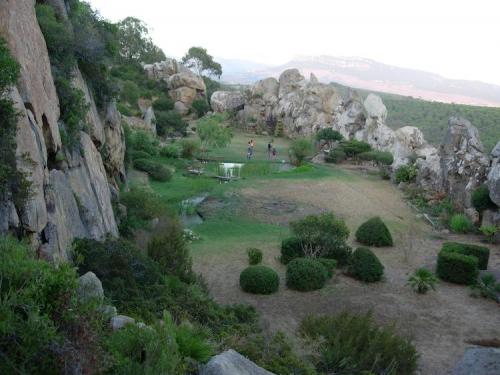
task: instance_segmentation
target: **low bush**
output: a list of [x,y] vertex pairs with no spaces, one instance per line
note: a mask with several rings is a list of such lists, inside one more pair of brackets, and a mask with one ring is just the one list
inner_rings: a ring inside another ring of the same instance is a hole
[[318,351],[313,354],[313,361],[319,374],[371,374],[375,375],[394,374],[401,374],[410,375],[416,372],[418,355],[416,349],[408,338],[400,337],[396,332],[394,327],[377,326],[373,320],[370,314],[358,315],[345,312],[338,315],[328,316],[309,316],[301,322],[299,332],[306,340],[315,343],[321,343],[318,347]]
[[160,111],[155,113],[156,120],[156,124],[157,132],[159,136],[175,135],[185,135],[188,124],[187,122],[183,120],[181,115],[173,110],[168,112]]
[[381,263],[377,257],[370,249],[366,248],[357,248],[353,253],[349,261],[348,268],[348,273],[353,277],[359,280],[366,282],[376,282],[381,280],[384,272],[384,267]]
[[170,169],[159,163],[155,161],[147,159],[136,159],[133,163],[136,169],[147,173],[149,176],[155,180],[165,182],[170,181],[172,177],[172,173]]
[[282,240],[281,247],[281,255],[280,260],[283,264],[287,264],[291,261],[297,258],[304,257],[304,254],[302,242],[299,238],[295,237],[289,237]]
[[249,262],[250,265],[256,265],[261,263],[262,262],[263,254],[261,250],[256,248],[249,248],[247,251]]
[[271,294],[277,291],[279,286],[279,276],[274,270],[268,267],[260,265],[254,265],[245,269],[240,275],[240,287],[246,292],[256,294]]
[[337,218],[333,213],[325,213],[317,215],[309,215],[303,218],[290,223],[290,227],[293,234],[297,237],[305,241],[313,240],[315,238],[327,235],[343,240],[347,239],[349,235],[349,230],[343,219]]
[[134,115],[134,114],[132,111],[128,106],[123,103],[117,103],[117,108],[120,113],[125,116],[130,117]]
[[145,131],[140,130],[136,130],[130,132],[128,141],[126,146],[131,150],[142,151],[147,153],[152,156],[158,155],[159,147],[158,140],[151,134]]
[[468,217],[464,214],[456,214],[451,217],[449,225],[451,230],[456,233],[468,233],[472,231],[473,229],[473,225]]
[[482,185],[473,191],[471,198],[471,201],[473,205],[479,213],[483,212],[485,210],[492,208],[497,208],[493,201],[490,199],[489,190],[486,185]]
[[410,285],[414,291],[420,294],[424,294],[430,290],[435,290],[435,286],[437,281],[437,279],[432,272],[425,268],[418,268],[414,273],[408,280],[408,285]]
[[161,111],[165,112],[170,111],[174,109],[174,101],[169,97],[165,95],[161,97],[153,102],[152,106],[155,111]]
[[200,148],[199,143],[193,140],[187,139],[185,139],[181,141],[181,157],[185,159],[192,159],[199,150]]
[[479,271],[478,268],[478,260],[475,256],[466,255],[455,252],[445,251],[441,250],[438,256],[436,272],[440,279],[454,283],[471,285],[476,282]]
[[160,156],[168,158],[178,158],[180,154],[180,151],[178,147],[172,144],[165,146],[160,149]]
[[131,160],[134,161],[138,159],[148,159],[152,156],[151,155],[144,151],[140,150],[131,150],[130,153]]
[[321,244],[324,250],[322,254],[322,258],[323,257],[336,260],[339,266],[343,266],[347,265],[349,260],[352,253],[352,248],[343,241],[336,238],[326,236],[321,239]]
[[476,257],[478,260],[478,268],[481,270],[486,270],[488,266],[490,251],[487,247],[470,244],[459,243],[453,242],[447,242],[443,244],[441,251],[449,252],[453,252],[457,253]]
[[487,225],[484,225],[479,228],[480,232],[486,237],[487,242],[491,243],[495,243],[495,238],[496,234],[500,232],[500,228],[495,225],[491,224]]
[[375,217],[370,219],[361,225],[355,233],[357,241],[365,245],[372,246],[380,247],[385,246],[393,246],[393,240],[391,234],[389,230],[383,221],[379,217]]
[[165,212],[166,208],[161,198],[152,192],[147,190],[133,187],[130,191],[120,193],[120,201],[127,209],[127,214],[124,220],[120,221],[119,230],[121,235],[127,237],[133,236],[133,230],[146,227],[149,221],[160,216]]
[[334,130],[331,128],[324,128],[320,130],[316,133],[316,138],[318,141],[322,141],[321,140],[330,142],[333,141],[340,141],[344,138],[343,137],[338,131]]
[[371,151],[371,147],[368,143],[356,140],[351,140],[349,141],[345,141],[341,143],[342,147],[344,151],[348,157],[356,157],[357,155],[362,153]]
[[300,166],[304,162],[307,157],[311,155],[312,151],[312,145],[309,139],[303,138],[299,138],[292,141],[289,151],[292,161],[296,166]]
[[497,282],[495,277],[492,273],[487,273],[480,276],[476,283],[472,288],[474,297],[481,297],[485,298],[490,299],[496,302],[499,302],[500,287],[500,283]]
[[210,107],[208,103],[205,99],[202,99],[198,100],[194,100],[192,104],[192,108],[196,114],[198,118],[200,118],[204,116],[210,109]]
[[286,274],[286,285],[291,289],[302,291],[310,291],[320,289],[324,286],[328,278],[328,272],[324,265],[319,261],[315,259],[305,258],[297,258],[288,263]]
[[329,278],[333,277],[335,269],[337,265],[337,261],[335,259],[323,258],[318,258],[318,261],[324,266],[327,271],[328,276]]
[[346,154],[343,149],[339,148],[332,150],[325,156],[325,161],[328,163],[333,163],[338,164],[342,162],[346,159]]
[[162,226],[162,233],[152,238],[148,244],[147,249],[147,254],[160,265],[160,269],[163,273],[179,277],[182,281],[191,282],[195,279],[192,270],[192,261],[187,244],[185,240],[184,232],[182,227],[178,221],[174,219],[170,219],[166,224]]
[[378,164],[385,165],[389,165],[393,164],[394,160],[392,153],[388,152],[381,151],[377,151],[373,151],[365,152],[361,153],[358,155],[359,159],[367,161],[373,161],[377,163]]
[[398,183],[404,182],[405,183],[410,183],[415,181],[417,176],[417,169],[415,165],[403,165],[396,170],[395,177],[395,181]]

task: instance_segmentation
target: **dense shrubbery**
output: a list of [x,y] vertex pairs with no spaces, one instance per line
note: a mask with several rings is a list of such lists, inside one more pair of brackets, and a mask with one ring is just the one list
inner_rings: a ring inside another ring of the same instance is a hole
[[486,247],[471,244],[467,244],[451,242],[447,242],[443,244],[441,251],[450,252],[473,256],[478,259],[478,266],[480,270],[486,270],[488,267],[488,263],[490,254],[490,250]]
[[432,272],[425,268],[418,268],[414,273],[408,280],[408,284],[411,286],[414,291],[420,294],[424,294],[430,290],[435,290],[435,286],[437,279]]
[[145,172],[152,178],[155,180],[165,182],[171,180],[172,174],[171,170],[162,164],[158,162],[148,159],[135,159],[134,162],[134,167],[139,170]]
[[310,291],[320,289],[324,286],[328,278],[328,272],[326,268],[319,260],[306,258],[297,258],[288,263],[286,274],[286,284],[289,288],[300,291]]
[[349,260],[348,273],[353,277],[362,281],[367,282],[375,282],[381,280],[384,272],[384,267],[381,263],[377,257],[370,249],[366,248],[357,248],[353,253]]
[[294,259],[299,258],[304,256],[303,242],[300,238],[294,237],[289,237],[282,240],[281,247],[281,255],[280,260],[283,264],[287,264]]
[[289,151],[290,156],[292,161],[295,165],[300,166],[304,162],[307,157],[311,155],[312,151],[312,145],[310,140],[303,138],[299,138],[292,141]]
[[171,110],[166,112],[160,111],[155,112],[156,119],[156,123],[157,131],[158,135],[162,136],[171,135],[185,135],[188,124],[183,120],[181,115],[175,111]]
[[202,99],[198,100],[194,100],[192,104],[192,108],[196,114],[198,118],[200,118],[204,116],[210,109],[210,107],[208,103],[205,99]]
[[403,182],[408,183],[414,182],[417,176],[417,170],[416,166],[412,165],[403,165],[396,170],[395,179],[396,182],[399,183]]
[[183,229],[178,220],[170,219],[167,224],[162,226],[161,234],[153,237],[150,241],[147,247],[147,254],[159,264],[161,272],[179,277],[182,281],[189,282],[194,281],[194,275],[191,268],[192,262],[187,244],[184,237]]
[[325,213],[318,215],[311,215],[307,216],[302,219],[291,222],[290,227],[294,235],[306,241],[307,241],[326,235],[330,235],[342,240],[346,240],[349,235],[349,229],[343,220],[338,218],[332,213]]
[[78,367],[84,372],[101,370],[104,359],[101,337],[104,332],[104,321],[92,304],[83,304],[76,298],[77,276],[75,271],[68,263],[54,267],[48,263],[30,257],[31,252],[28,246],[10,237],[0,237],[0,273],[1,277],[0,302],[0,373],[5,374],[19,373],[42,374],[63,373],[65,364],[69,368]]
[[333,277],[335,269],[337,265],[337,261],[335,259],[325,258],[318,258],[318,260],[325,268],[327,272],[329,278]]
[[486,185],[482,185],[473,191],[471,198],[472,203],[476,210],[481,213],[485,210],[497,207],[491,200],[488,187]]
[[185,159],[192,159],[199,150],[199,143],[193,140],[187,139],[185,139],[181,141],[181,157]]
[[178,158],[180,154],[180,150],[176,145],[172,144],[165,146],[160,149],[160,156],[168,158]]
[[150,133],[140,130],[135,131],[130,131],[129,139],[126,139],[127,148],[130,148],[129,152],[130,151],[134,150],[138,151],[142,151],[147,153],[152,156],[156,156],[159,151],[159,144],[158,140],[153,137]]
[[391,234],[389,230],[383,221],[379,217],[375,217],[370,219],[361,225],[356,232],[356,240],[361,243],[365,245],[381,247],[384,246],[393,246],[393,240]]
[[279,276],[274,270],[268,267],[260,265],[254,265],[245,269],[240,275],[240,286],[245,292],[257,294],[271,294],[277,291],[279,286]]
[[126,192],[122,192],[120,195],[120,201],[127,209],[127,216],[120,223],[119,228],[120,234],[127,237],[131,236],[134,229],[142,228],[147,226],[149,221],[162,215],[166,209],[165,205],[161,198],[152,192],[141,188],[133,188]]
[[163,111],[166,112],[174,109],[174,101],[169,97],[165,95],[158,99],[153,102],[153,109],[157,112]]
[[475,283],[478,275],[478,260],[475,256],[466,255],[455,252],[445,251],[441,250],[438,256],[436,273],[443,280],[459,284],[467,284],[469,285]]
[[411,375],[415,373],[418,355],[415,348],[409,339],[398,336],[395,331],[394,327],[377,327],[370,315],[356,315],[345,312],[335,316],[312,316],[303,320],[300,326],[300,333],[307,339],[315,343],[321,342],[317,353],[313,353],[313,360],[319,373],[338,374],[372,374],[376,375],[397,374]]
[[338,131],[334,130],[331,128],[324,128],[320,130],[319,130],[316,135],[316,139],[319,141],[325,141],[329,142],[336,141],[340,141],[344,138],[343,137]]
[[247,251],[249,262],[250,265],[256,265],[261,263],[262,262],[263,254],[261,250],[256,248],[249,248]]
[[458,233],[468,233],[472,231],[473,229],[473,225],[468,217],[464,214],[456,214],[451,217],[449,224],[452,231]]
[[337,164],[340,163],[346,159],[346,154],[343,150],[343,149],[338,148],[340,149],[334,149],[329,152],[325,157],[325,161],[329,163],[333,163]]

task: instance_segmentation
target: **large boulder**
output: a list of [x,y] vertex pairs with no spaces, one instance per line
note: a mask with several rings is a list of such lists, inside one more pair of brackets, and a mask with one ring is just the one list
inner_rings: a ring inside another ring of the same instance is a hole
[[206,365],[202,366],[199,372],[200,375],[272,375],[274,374],[260,367],[237,352],[231,349],[213,357]]
[[363,101],[360,95],[355,90],[350,90],[346,101],[339,106],[336,112],[336,119],[334,123],[334,129],[338,131],[347,139],[352,139],[357,132],[364,128],[366,120],[366,114],[364,108]]
[[116,106],[116,102],[107,103],[104,122],[105,143],[101,151],[103,156],[103,161],[108,175],[112,180],[117,176],[123,183],[125,180],[125,168],[124,161],[126,148],[124,130],[121,123],[122,120],[121,115]]
[[489,167],[489,161],[485,154],[477,129],[467,120],[459,117],[451,117],[448,122],[448,129],[444,140],[440,148],[441,166],[443,177],[444,188],[454,203],[457,209],[462,210],[471,207],[471,193],[486,180],[487,171]]
[[125,315],[116,315],[111,318],[110,323],[111,327],[113,331],[116,331],[124,327],[129,324],[135,324],[135,319],[132,318]]
[[104,292],[101,281],[99,279],[93,272],[90,271],[85,274],[79,277],[78,282],[78,286],[77,290],[78,298],[81,302],[86,303],[92,301],[102,303],[104,299]]
[[181,71],[185,71],[186,69],[174,59],[167,58],[165,61],[159,62],[152,64],[147,64],[143,66],[144,69],[149,79],[158,80],[158,81],[163,80],[168,82],[169,77]]
[[125,125],[132,129],[137,130],[142,130],[150,133],[156,135],[156,125],[151,122],[149,124],[145,122],[142,118],[122,116],[122,120],[124,124]]
[[372,118],[385,122],[387,115],[387,110],[380,97],[373,94],[369,94],[364,102],[364,106],[366,110],[367,115]]
[[492,163],[490,171],[488,175],[488,180],[487,182],[489,190],[490,197],[493,202],[500,208],[500,140],[494,148],[491,154]]
[[220,113],[228,111],[237,111],[243,109],[245,101],[243,96],[240,92],[236,91],[217,91],[212,94],[210,100],[211,106],[214,112],[220,112]]
[[281,73],[279,80],[279,98],[282,99],[286,95],[290,93],[298,90],[306,84],[305,78],[301,74],[298,69],[288,69]]

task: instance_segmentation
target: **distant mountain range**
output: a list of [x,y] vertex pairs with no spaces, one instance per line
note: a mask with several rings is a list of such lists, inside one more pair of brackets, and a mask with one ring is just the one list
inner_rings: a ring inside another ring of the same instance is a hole
[[300,56],[280,66],[268,66],[243,60],[223,59],[216,59],[222,64],[224,73],[222,77],[223,81],[228,83],[251,84],[260,79],[268,77],[278,77],[283,70],[290,68],[297,68],[308,78],[310,73],[314,73],[319,80],[326,83],[334,82],[351,87],[396,94],[434,101],[472,105],[500,107],[500,86],[476,81],[448,79],[436,74],[413,69],[397,67],[363,58],[320,56]]

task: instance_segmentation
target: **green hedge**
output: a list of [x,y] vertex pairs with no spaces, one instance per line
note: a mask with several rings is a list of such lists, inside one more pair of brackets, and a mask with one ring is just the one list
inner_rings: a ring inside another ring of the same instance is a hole
[[478,260],[476,257],[448,251],[441,251],[438,256],[436,274],[443,280],[448,281],[453,283],[470,285],[476,282],[479,271],[478,268]]
[[286,274],[286,285],[291,289],[302,291],[310,291],[320,289],[323,287],[328,278],[328,273],[326,267],[319,261],[315,259],[305,258],[298,258],[288,263]]
[[393,164],[394,160],[393,156],[390,152],[380,151],[371,151],[367,152],[364,152],[358,155],[359,159],[367,161],[373,161],[380,164],[385,165],[389,165]]
[[384,271],[384,267],[381,263],[377,257],[370,249],[361,247],[355,250],[350,259],[348,267],[348,273],[353,277],[362,281],[367,282],[373,282],[380,281],[383,275]]
[[482,185],[472,192],[471,201],[476,210],[481,213],[485,210],[492,208],[496,208],[495,203],[490,199],[489,190],[486,185]]
[[451,242],[447,242],[443,244],[441,251],[448,252],[452,252],[476,257],[478,260],[478,268],[481,270],[485,270],[488,268],[488,264],[490,253],[489,248],[481,246],[476,245],[459,243]]
[[302,240],[296,237],[290,237],[284,239],[281,244],[281,255],[280,260],[283,264],[287,264],[291,261],[297,258],[303,257],[304,255],[302,244],[303,242]]
[[279,286],[279,276],[274,270],[268,267],[260,265],[256,265],[246,268],[240,275],[240,287],[246,292],[256,294],[271,294],[277,291]]
[[380,247],[385,246],[393,246],[393,240],[390,232],[384,222],[379,217],[375,217],[370,219],[361,225],[356,232],[356,237],[357,241],[365,245]]
[[172,172],[168,168],[157,162],[147,159],[135,159],[134,162],[134,167],[139,170],[145,172],[152,178],[155,180],[161,181],[163,182],[171,180],[172,176]]

